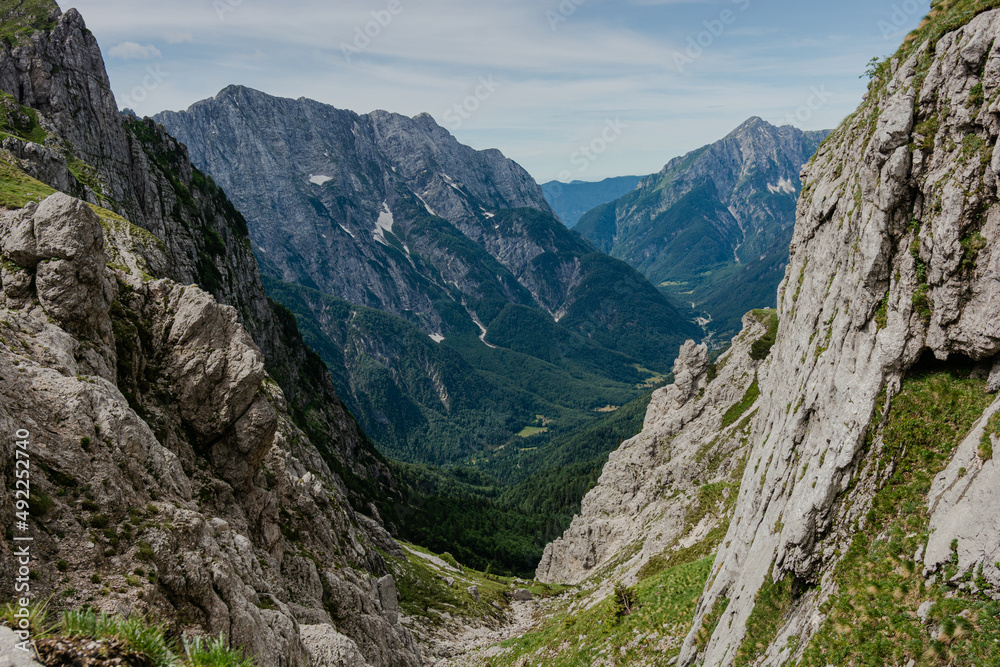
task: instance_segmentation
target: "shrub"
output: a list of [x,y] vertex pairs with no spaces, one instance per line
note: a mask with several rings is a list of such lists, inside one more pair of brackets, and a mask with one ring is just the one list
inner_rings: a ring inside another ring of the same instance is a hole
[[624,617],[633,613],[637,608],[637,595],[635,589],[631,587],[627,587],[620,583],[616,585],[612,600],[611,612],[614,622],[618,622]]
[[768,330],[763,335],[752,344],[750,354],[751,358],[757,361],[762,361],[768,357],[772,348],[775,343],[779,325],[779,319],[776,311],[770,310],[766,311],[754,311],[754,313],[763,324],[766,324]]

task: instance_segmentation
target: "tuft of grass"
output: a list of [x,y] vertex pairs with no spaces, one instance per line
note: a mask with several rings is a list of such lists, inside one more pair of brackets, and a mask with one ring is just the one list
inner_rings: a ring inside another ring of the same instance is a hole
[[[34,602],[28,606],[28,629],[32,637],[40,639],[50,636],[55,628],[47,608],[48,600],[40,602]],[[20,619],[14,615],[21,611],[21,607],[14,601],[0,606],[0,623],[13,628],[20,627]]]
[[729,408],[723,417],[721,428],[726,428],[740,419],[756,402],[760,394],[758,381],[756,377],[748,388],[743,398],[738,402]]
[[153,623],[141,616],[119,617],[87,608],[63,613],[60,621],[50,634],[72,638],[107,639],[118,641],[127,649],[146,656],[154,667],[254,667],[255,663],[238,650],[230,648],[223,634],[214,639],[182,637],[180,645],[170,639],[164,625]]
[[219,638],[211,639],[206,639],[199,637],[184,641],[184,651],[186,659],[186,664],[190,667],[254,667],[254,663],[240,652],[229,648],[224,636],[220,634]]
[[759,361],[766,359],[769,355],[772,348],[775,343],[779,325],[779,318],[776,310],[755,310],[753,313],[761,323],[766,325],[767,329],[764,335],[762,336],[752,344],[750,355],[752,359]]

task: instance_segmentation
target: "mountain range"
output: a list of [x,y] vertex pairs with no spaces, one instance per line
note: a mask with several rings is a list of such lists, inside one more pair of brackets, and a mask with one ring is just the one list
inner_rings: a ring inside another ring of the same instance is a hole
[[451,463],[502,445],[541,415],[557,424],[578,423],[604,405],[621,405],[640,393],[639,386],[654,372],[667,372],[680,342],[703,332],[632,267],[603,253],[557,220],[539,187],[523,169],[496,150],[476,151],[462,144],[425,114],[411,118],[382,111],[361,115],[305,99],[283,99],[233,85],[183,112],[165,112],[154,118],[189,148],[193,161],[214,178],[245,213],[253,245],[271,291],[291,307],[332,370],[339,390],[372,438],[391,455],[415,462]]

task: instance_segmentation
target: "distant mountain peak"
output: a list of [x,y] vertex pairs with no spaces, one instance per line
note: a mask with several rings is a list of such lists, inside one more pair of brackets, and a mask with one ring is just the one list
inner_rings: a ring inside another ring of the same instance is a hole
[[798,174],[827,133],[807,133],[793,127],[779,128],[755,115],[717,142],[671,160],[663,170],[642,180],[638,188],[616,201],[585,214],[575,229],[606,252],[631,264],[662,289],[711,316],[713,330],[726,336],[739,330],[742,315],[750,309],[774,305],[774,295],[781,278],[794,223],[797,195],[801,188]]

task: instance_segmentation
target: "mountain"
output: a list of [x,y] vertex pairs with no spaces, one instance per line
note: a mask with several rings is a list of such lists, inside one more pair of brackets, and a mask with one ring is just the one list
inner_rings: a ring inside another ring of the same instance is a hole
[[504,444],[539,416],[565,423],[582,421],[606,404],[621,405],[638,395],[647,371],[667,371],[677,344],[701,332],[636,271],[602,253],[556,220],[539,187],[524,170],[495,150],[477,151],[462,145],[425,114],[412,118],[379,111],[364,116],[305,99],[281,99],[235,85],[181,113],[164,112],[155,119],[187,145],[195,161],[227,191],[247,217],[250,235],[269,285],[292,308],[331,368],[339,389],[369,435],[389,454],[414,462],[451,463]]
[[788,260],[787,251],[792,235],[797,200],[801,189],[799,172],[829,132],[803,132],[791,126],[777,128],[755,116],[720,141],[670,161],[661,172],[644,178],[635,190],[614,201],[598,206],[584,215],[574,229],[613,257],[626,261],[671,296],[706,314],[711,330],[726,339],[739,331],[742,315],[749,309],[775,306],[774,295]]
[[1000,4],[969,1],[935,2],[929,15],[891,58],[876,63],[865,101],[823,144],[805,169],[785,278],[777,291],[777,309],[751,312],[729,350],[712,363],[706,346],[685,345],[674,367],[675,383],[653,393],[642,432],[613,453],[565,535],[548,545],[537,574],[542,581],[580,585],[580,592],[551,607],[534,631],[478,655],[501,655],[507,665],[541,656],[550,664],[593,662],[617,645],[626,664],[735,665],[989,664],[996,660],[1000,629],[994,618],[1000,598],[1000,509],[993,491],[1000,478],[995,451],[1000,442],[1000,317],[998,309],[1000,210],[997,96],[1000,92]]
[[569,183],[553,181],[541,185],[546,200],[561,221],[569,228],[573,228],[586,213],[599,206],[618,199],[636,188],[642,179],[638,176],[612,177],[599,182],[574,181]]
[[97,42],[76,9],[62,13],[53,2],[0,1],[0,133],[0,330],[0,424],[24,444],[0,449],[0,486],[15,489],[15,469],[31,473],[28,511],[8,493],[0,501],[0,516],[9,528],[0,534],[0,595],[14,600],[17,538],[30,536],[32,600],[47,600],[51,612],[88,608],[127,613],[135,623],[147,617],[174,633],[218,637],[263,665],[297,665],[334,651],[372,665],[419,665],[421,653],[411,633],[399,623],[396,577],[409,572],[405,553],[389,534],[372,503],[402,499],[397,480],[339,400],[321,360],[304,345],[292,314],[266,297],[247,233],[246,222],[213,181],[192,166],[185,149],[156,125],[118,113]]

